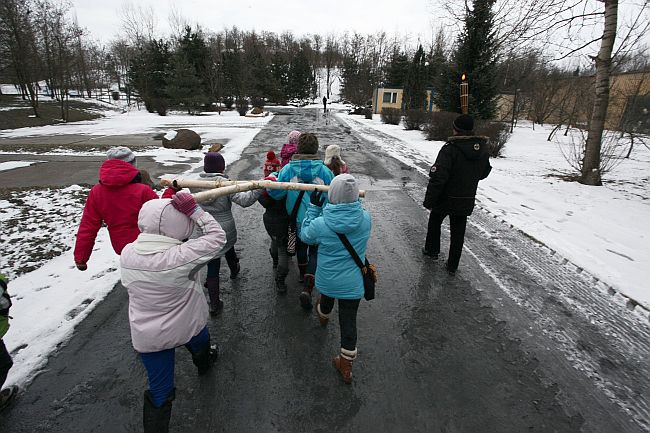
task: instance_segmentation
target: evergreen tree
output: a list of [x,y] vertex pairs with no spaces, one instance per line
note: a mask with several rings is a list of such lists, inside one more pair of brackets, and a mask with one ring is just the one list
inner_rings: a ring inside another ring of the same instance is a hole
[[406,109],[415,109],[420,110],[425,108],[426,94],[426,81],[427,77],[426,60],[422,46],[420,45],[414,56],[409,68],[407,77],[404,88],[404,105]]
[[496,82],[496,66],[497,56],[494,35],[494,14],[492,10],[495,0],[473,0],[471,9],[467,9],[464,21],[464,28],[458,39],[456,48],[451,60],[437,81],[436,90],[434,98],[436,105],[442,110],[447,111],[460,112],[460,103],[459,86],[462,74],[466,73],[469,84],[469,113],[479,118],[486,119],[492,119],[496,112],[497,89]]
[[135,57],[129,71],[129,77],[130,81],[144,103],[149,112],[157,112],[162,115],[166,114],[168,103],[168,96],[166,90],[170,74],[170,55],[169,42],[161,40],[152,40],[144,44],[140,49],[140,55]]
[[283,105],[287,103],[289,90],[289,64],[284,57],[278,50],[273,57],[272,62],[270,67],[271,85],[269,97],[272,102],[279,103]]
[[207,102],[207,98],[204,91],[202,80],[197,76],[195,68],[181,52],[177,52],[173,58],[171,76],[169,82],[166,87],[166,92],[169,98],[171,104],[181,106],[187,110],[188,114],[192,114],[201,108],[201,106]]
[[312,86],[313,78],[309,61],[305,50],[301,48],[297,53],[290,65],[289,70],[289,82],[288,95],[290,98],[305,99],[310,96]]
[[410,66],[408,56],[404,53],[396,49],[391,58],[390,64],[388,66],[386,76],[386,86],[402,87],[405,85]]

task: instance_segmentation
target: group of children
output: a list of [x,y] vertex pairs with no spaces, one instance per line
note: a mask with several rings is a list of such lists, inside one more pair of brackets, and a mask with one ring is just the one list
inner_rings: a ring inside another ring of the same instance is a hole
[[[332,362],[346,384],[352,381],[352,362],[356,356],[356,314],[363,291],[363,279],[360,271],[338,236],[345,235],[361,258],[365,257],[366,244],[370,236],[371,218],[361,205],[357,181],[349,174],[347,165],[341,158],[339,145],[328,146],[323,160],[318,156],[319,144],[315,134],[292,131],[280,153],[281,161],[269,150],[263,168],[265,180],[330,185],[328,194],[291,190],[256,190],[229,195],[198,204],[192,194],[169,187],[160,198],[143,180],[132,152],[124,147],[111,149],[100,169],[100,181],[89,193],[78,232],[74,253],[77,269],[86,270],[97,232],[103,224],[107,224],[113,248],[120,256],[122,283],[129,293],[129,319],[133,346],[139,355],[148,375],[149,389],[144,393],[143,420],[145,432],[167,432],[174,395],[174,353],[177,346],[185,345],[200,375],[206,373],[218,357],[218,348],[211,341],[207,326],[209,316],[218,314],[224,307],[220,294],[219,272],[222,256],[227,260],[231,278],[236,278],[241,268],[234,246],[237,240],[237,231],[231,208],[233,202],[245,208],[258,202],[265,208],[263,223],[272,241],[270,247],[277,293],[287,293],[286,279],[289,272],[289,231],[295,227],[298,275],[302,286],[299,297],[300,305],[311,312],[314,287],[319,291],[316,308],[321,325],[326,326],[335,301],[339,299],[339,319],[341,331],[341,352]],[[227,180],[225,159],[219,152],[207,152],[204,157],[204,169],[199,177],[208,180]],[[207,288],[209,303],[205,299],[202,288]]]

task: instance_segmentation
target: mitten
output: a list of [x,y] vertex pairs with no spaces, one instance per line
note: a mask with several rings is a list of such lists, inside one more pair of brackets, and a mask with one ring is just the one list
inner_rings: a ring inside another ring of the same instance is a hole
[[322,207],[325,200],[321,191],[315,191],[311,193],[310,199],[310,203],[318,207]]
[[172,204],[175,209],[189,217],[195,212],[198,206],[192,194],[184,192],[177,192],[172,198]]

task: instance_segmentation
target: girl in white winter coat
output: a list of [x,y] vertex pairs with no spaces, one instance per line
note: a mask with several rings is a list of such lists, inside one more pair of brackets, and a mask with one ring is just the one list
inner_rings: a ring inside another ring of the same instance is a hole
[[[144,394],[143,422],[145,432],[167,432],[175,393],[174,382],[174,366],[175,348],[184,345],[191,353],[192,359],[200,374],[206,373],[217,358],[216,346],[211,345],[207,326],[208,308],[202,289],[203,279],[199,272],[226,244],[226,234],[212,216],[199,207],[191,194],[179,192],[170,199],[150,200],[143,205],[138,216],[138,226],[141,232],[135,241],[124,248],[120,257],[122,284],[127,288],[129,296],[129,319],[133,346],[140,356],[148,375],[149,389]],[[189,239],[196,226],[200,237]]]

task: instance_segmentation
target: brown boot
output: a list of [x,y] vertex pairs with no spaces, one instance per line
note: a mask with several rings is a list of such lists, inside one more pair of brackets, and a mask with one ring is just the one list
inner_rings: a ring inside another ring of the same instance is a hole
[[320,325],[324,327],[328,325],[329,319],[329,314],[325,314],[321,312],[320,303],[321,297],[319,296],[316,303],[316,309],[319,319]]
[[343,380],[345,384],[351,384],[352,380],[352,364],[357,354],[357,350],[351,351],[341,348],[341,354],[333,359],[333,365],[338,371],[341,375]]
[[303,309],[307,310],[311,310],[312,306],[311,295],[314,287],[315,279],[314,275],[310,274],[305,274],[304,279],[304,287],[299,297],[300,303]]
[[298,281],[300,282],[304,282],[304,279],[307,267],[307,264],[298,264],[299,273],[299,277]]

